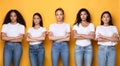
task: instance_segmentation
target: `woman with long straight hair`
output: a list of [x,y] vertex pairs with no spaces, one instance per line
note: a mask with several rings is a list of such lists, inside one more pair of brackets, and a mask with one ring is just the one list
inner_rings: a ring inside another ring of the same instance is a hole
[[29,55],[31,66],[44,66],[44,53],[45,55],[44,50],[45,52],[43,45],[43,40],[45,40],[46,34],[46,30],[43,26],[43,22],[42,17],[39,13],[35,13],[33,16],[33,22],[32,27],[28,29],[27,36],[27,42],[28,40],[30,45],[29,50]]

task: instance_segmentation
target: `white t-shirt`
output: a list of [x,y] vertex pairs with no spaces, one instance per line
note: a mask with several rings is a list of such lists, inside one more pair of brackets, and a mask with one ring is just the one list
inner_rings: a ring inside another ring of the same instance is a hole
[[64,35],[68,32],[70,32],[70,25],[66,23],[61,24],[53,23],[55,24],[51,24],[49,30],[49,31],[53,32],[54,36],[66,36]]
[[7,23],[9,24],[4,24],[2,27],[2,32],[6,33],[7,36],[12,37],[16,37],[20,35],[20,34],[24,34],[25,30],[24,32],[25,28],[23,25],[19,24],[20,23],[15,24]]
[[[90,34],[90,32],[94,32],[94,26],[91,22],[87,27],[83,27],[81,24],[81,22],[79,26],[77,24],[73,26],[73,30],[76,30],[78,34]],[[83,46],[87,46],[91,44],[91,40],[89,39],[76,39],[76,45]]]
[[[104,36],[111,37],[114,33],[118,34],[117,28],[114,26],[98,26],[96,29],[96,39],[97,39],[99,34],[103,35]],[[117,43],[116,42],[110,41],[108,42],[98,42],[99,45],[112,46],[113,46]]]
[[[42,35],[42,33],[46,31],[46,29],[42,27],[38,28],[40,29],[34,29],[33,27],[28,29],[28,33],[33,37],[38,37]],[[33,45],[42,43],[42,41],[38,42],[30,42],[30,45]]]

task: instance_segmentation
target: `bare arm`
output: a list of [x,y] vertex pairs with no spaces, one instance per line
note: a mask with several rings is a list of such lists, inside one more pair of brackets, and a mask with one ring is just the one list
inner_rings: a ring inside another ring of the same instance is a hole
[[49,39],[52,40],[56,41],[57,40],[63,39],[67,36],[53,36],[55,35],[51,32],[49,32],[48,35],[49,35]]
[[23,36],[23,34],[18,35],[20,36],[14,37],[9,37],[5,34],[7,33],[2,33],[2,40],[6,41],[17,42],[22,42]]
[[69,41],[70,39],[70,32],[68,32],[67,34],[66,32],[66,36],[65,34],[66,38],[58,40],[56,40],[60,42],[65,41]]
[[32,37],[28,32],[27,35],[27,41],[32,42],[42,41],[45,40],[46,34],[46,32],[43,32],[41,36],[37,37]]
[[99,36],[98,41],[105,41],[103,42],[110,41],[118,41],[119,39],[118,40],[118,35],[117,34],[113,34],[113,36],[109,37],[104,36],[100,34],[101,35],[97,35]]
[[76,30],[73,30],[73,37],[77,39],[94,39],[95,33],[93,32],[89,32],[91,33],[87,35],[85,34],[78,34]]
[[117,34],[113,34],[113,35],[114,36],[110,37],[103,36],[103,38],[105,38],[110,41],[118,41],[119,39]]

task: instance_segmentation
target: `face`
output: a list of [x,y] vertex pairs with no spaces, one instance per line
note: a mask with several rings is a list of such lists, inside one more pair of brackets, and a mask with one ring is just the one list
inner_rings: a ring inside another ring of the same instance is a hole
[[58,10],[55,15],[56,15],[56,18],[58,22],[62,22],[63,21],[64,15],[62,11]]
[[102,20],[104,24],[108,24],[110,20],[110,18],[109,14],[105,13],[107,14],[105,14],[102,16]]
[[82,12],[81,12],[80,16],[82,21],[86,21],[87,17],[87,13],[84,11]]
[[39,24],[41,20],[39,16],[37,15],[36,14],[33,18],[34,23],[35,25],[39,25]]
[[16,22],[17,20],[17,16],[15,12],[11,12],[10,16],[11,22]]

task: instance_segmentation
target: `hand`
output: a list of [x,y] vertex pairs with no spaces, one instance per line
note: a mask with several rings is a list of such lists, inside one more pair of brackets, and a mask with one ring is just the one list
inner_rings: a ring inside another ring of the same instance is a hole
[[33,38],[32,37],[29,33],[28,36],[29,38]]
[[99,38],[103,38],[104,36],[99,33],[98,36]]
[[70,34],[66,34],[65,37],[65,38],[70,37]]

